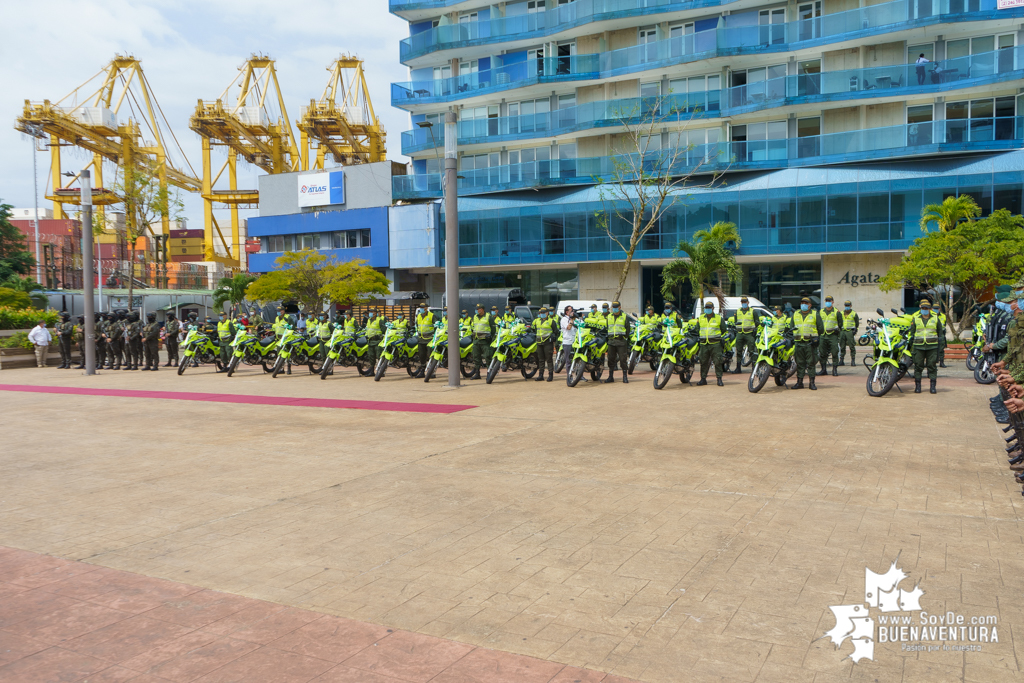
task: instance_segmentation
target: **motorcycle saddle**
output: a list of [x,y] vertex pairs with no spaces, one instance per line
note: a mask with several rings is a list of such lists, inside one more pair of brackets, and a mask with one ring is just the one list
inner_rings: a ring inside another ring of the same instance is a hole
[[368,340],[365,336],[361,336],[356,339],[356,344],[360,346],[364,346],[368,344]]
[[406,339],[405,342],[407,345],[412,346],[418,345],[419,341],[419,337],[413,336]]
[[472,346],[473,342],[471,337],[460,337],[460,347],[468,347]]
[[260,341],[261,346],[268,346],[276,344],[276,339],[273,335],[264,337]]
[[524,346],[529,346],[533,345],[536,341],[535,335],[525,335],[522,337],[521,344]]

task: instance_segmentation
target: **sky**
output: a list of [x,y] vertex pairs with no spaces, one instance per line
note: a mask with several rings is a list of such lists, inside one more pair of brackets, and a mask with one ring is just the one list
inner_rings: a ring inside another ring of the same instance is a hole
[[[201,177],[201,141],[187,126],[198,100],[215,100],[238,73],[238,69],[253,52],[275,58],[279,81],[293,127],[303,105],[320,96],[328,80],[327,66],[343,52],[362,58],[374,108],[387,133],[388,159],[405,161],[400,152],[401,133],[409,127],[408,114],[390,106],[390,82],[407,80],[407,70],[398,60],[399,41],[407,34],[407,24],[387,12],[387,0],[304,0],[294,3],[277,0],[34,0],[30,2],[0,0],[0,23],[3,27],[0,55],[0,201],[21,209],[33,206],[32,144],[28,138],[12,128],[26,101],[58,100],[98,72],[117,54],[131,54],[140,60],[149,84],[197,177]],[[52,207],[45,199],[50,161],[48,151],[37,153],[40,208]],[[202,203],[197,194],[183,194],[190,228],[202,229]],[[92,157],[84,151],[64,149],[63,170],[82,168]],[[240,162],[239,188],[256,188],[259,170]],[[226,156],[213,153],[215,173]],[[185,166],[178,154],[175,165]],[[119,118],[128,118],[124,107]]]

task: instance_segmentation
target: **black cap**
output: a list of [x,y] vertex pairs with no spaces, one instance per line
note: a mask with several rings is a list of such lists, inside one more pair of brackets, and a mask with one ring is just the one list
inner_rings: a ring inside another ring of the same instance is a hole
[[480,309],[484,309],[485,307],[485,305],[481,303],[477,303],[479,304],[476,304],[475,308]]
[[810,304],[812,303],[811,299],[807,297],[804,297],[801,299],[801,303],[805,303]]
[[844,306],[852,306],[852,302],[850,300],[846,300],[845,302],[844,300]]
[[825,301],[833,301],[833,297],[831,295],[827,295],[825,298]]
[[740,298],[741,303],[744,302],[750,303],[748,297],[744,296]]
[[616,301],[614,301],[613,303],[612,301],[612,306],[616,307],[620,307],[620,302]]
[[469,312],[466,309],[462,309],[461,313],[463,314],[467,314]]

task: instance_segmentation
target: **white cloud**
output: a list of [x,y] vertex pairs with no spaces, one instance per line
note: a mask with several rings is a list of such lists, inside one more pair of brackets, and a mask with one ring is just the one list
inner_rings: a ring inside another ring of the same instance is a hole
[[[325,67],[343,52],[363,58],[375,111],[387,131],[389,158],[401,161],[400,134],[409,127],[407,113],[390,107],[390,82],[407,80],[407,69],[398,62],[398,43],[405,35],[405,22],[388,14],[386,0],[304,0],[300,3],[284,3],[277,0],[39,0],[23,3],[2,1],[3,39],[0,43],[0,146],[4,153],[0,171],[0,201],[20,207],[32,206],[32,146],[12,127],[26,100],[59,99],[102,68],[116,53],[131,54],[140,59],[149,82],[193,168],[201,172],[200,140],[187,126],[198,99],[215,99],[236,75],[238,68],[252,52],[274,57],[286,106],[293,125],[302,107],[322,94],[328,75]],[[193,227],[202,226],[201,201],[193,195],[186,197],[186,212]],[[40,206],[48,184],[49,154],[38,153]],[[65,150],[64,169],[84,165],[90,156]],[[255,187],[258,170],[240,168],[239,185]]]

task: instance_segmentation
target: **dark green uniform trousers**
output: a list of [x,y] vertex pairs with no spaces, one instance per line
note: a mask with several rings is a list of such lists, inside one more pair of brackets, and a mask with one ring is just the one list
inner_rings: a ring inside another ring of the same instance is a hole
[[723,351],[721,342],[716,342],[700,345],[699,354],[701,380],[706,380],[707,375],[711,364],[714,364],[715,373],[717,378],[722,378],[723,370]]
[[626,339],[609,339],[607,352],[609,371],[613,372],[620,366],[623,373],[628,373],[628,363],[629,347]]
[[553,372],[554,362],[553,363],[554,343],[554,337],[550,337],[548,341],[538,341],[536,353],[539,354],[538,359],[538,364],[541,371],[546,367],[549,371]]
[[751,333],[738,332],[736,336],[734,349],[735,351],[736,367],[735,372],[742,372],[743,355],[744,349],[748,347],[750,356],[751,362],[756,361],[758,354],[755,341],[755,335]]
[[797,366],[796,376],[798,381],[803,379],[805,374],[811,379],[815,378],[816,365],[818,361],[818,344],[811,341],[797,341],[795,344],[794,356]]
[[922,380],[923,371],[927,369],[929,379],[933,380],[937,379],[937,365],[939,352],[937,347],[925,348],[914,347],[912,357],[914,365],[914,380]]
[[829,358],[831,354],[833,367],[839,364],[839,332],[824,334],[819,338],[819,360],[824,367]]
[[372,338],[368,338],[368,349],[367,354],[371,362],[371,367],[375,368],[380,353],[379,346],[382,339],[381,337],[374,337]]
[[839,355],[840,361],[844,360],[847,348],[849,348],[850,354],[851,365],[855,365],[856,351],[856,342],[854,332],[853,330],[845,330],[845,329],[840,332],[839,339],[840,351]]
[[475,365],[475,369],[478,370],[490,363],[492,352],[490,339],[474,338],[472,349],[472,357]]

